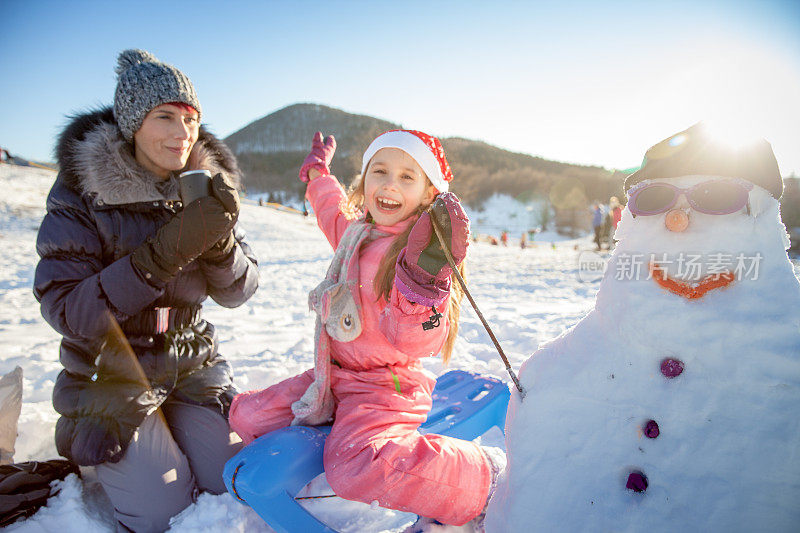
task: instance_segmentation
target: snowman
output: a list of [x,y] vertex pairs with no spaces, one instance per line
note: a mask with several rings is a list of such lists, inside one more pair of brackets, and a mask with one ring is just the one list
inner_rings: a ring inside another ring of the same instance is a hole
[[487,532],[550,531],[800,531],[800,285],[787,256],[788,238],[780,218],[778,201],[783,185],[771,147],[765,140],[737,147],[718,144],[702,122],[649,148],[641,169],[625,180],[628,202],[615,236],[619,243],[607,264],[594,307],[578,324],[538,349],[523,365],[519,376],[528,396],[511,400],[505,429],[509,464],[487,511]]

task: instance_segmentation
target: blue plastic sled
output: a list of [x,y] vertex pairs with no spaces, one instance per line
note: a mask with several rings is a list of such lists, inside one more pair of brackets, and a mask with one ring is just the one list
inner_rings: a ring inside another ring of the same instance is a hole
[[[294,498],[311,480],[323,472],[323,451],[326,438],[330,431],[330,426],[309,427],[301,426],[290,426],[259,437],[226,463],[223,476],[229,492],[241,502],[250,506],[278,533],[306,532],[310,533],[334,531],[305,510]],[[420,432],[440,434],[468,440],[477,438],[495,425],[503,431],[510,393],[506,384],[500,380],[454,369],[438,379],[433,392],[433,405],[426,422],[420,426]]]

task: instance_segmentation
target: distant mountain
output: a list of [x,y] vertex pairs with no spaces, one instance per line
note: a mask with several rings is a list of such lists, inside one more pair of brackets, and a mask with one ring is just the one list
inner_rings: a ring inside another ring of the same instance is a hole
[[297,178],[298,171],[309,150],[313,134],[318,130],[328,135],[333,134],[337,141],[337,151],[332,166],[332,171],[346,185],[360,170],[361,156],[371,140],[384,131],[399,128],[399,125],[364,115],[357,115],[321,105],[309,104],[296,104],[284,108],[253,122],[226,138],[225,142],[236,154],[245,176],[246,188],[251,192],[282,192],[290,197],[301,199],[304,192],[304,186]]
[[[297,172],[309,149],[312,136],[318,130],[336,137],[338,149],[331,170],[346,185],[360,172],[361,156],[371,140],[384,131],[402,127],[397,124],[364,115],[358,115],[316,104],[295,104],[279,110],[248,125],[224,139],[238,158],[245,175],[245,184],[250,192],[272,192],[300,199],[305,189],[297,179]],[[471,206],[478,207],[494,193],[507,194],[520,199],[548,198],[557,209],[582,209],[593,199],[607,200],[613,194],[621,197],[624,175],[596,166],[585,166],[563,163],[501,149],[483,142],[459,138],[442,138],[442,142],[455,176],[451,189]]]

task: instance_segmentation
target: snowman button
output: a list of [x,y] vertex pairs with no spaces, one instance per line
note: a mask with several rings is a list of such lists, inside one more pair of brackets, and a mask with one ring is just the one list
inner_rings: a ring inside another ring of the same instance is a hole
[[683,372],[684,368],[684,363],[677,359],[667,358],[662,361],[660,368],[661,372],[666,378],[670,379],[674,378],[678,376]]
[[627,480],[626,488],[631,490],[635,492],[645,492],[648,486],[648,481],[646,477],[643,472],[635,471],[630,473]]
[[646,424],[643,431],[646,437],[651,438],[649,439],[654,439],[659,436],[660,432],[658,424],[653,420],[649,420]]

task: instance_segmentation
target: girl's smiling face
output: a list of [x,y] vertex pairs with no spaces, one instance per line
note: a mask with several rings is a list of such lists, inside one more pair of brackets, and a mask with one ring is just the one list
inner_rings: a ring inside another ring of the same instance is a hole
[[382,148],[371,159],[364,177],[364,185],[365,205],[376,224],[390,226],[402,221],[415,213],[419,206],[427,207],[433,200],[437,192],[417,162],[406,152],[397,148]]

